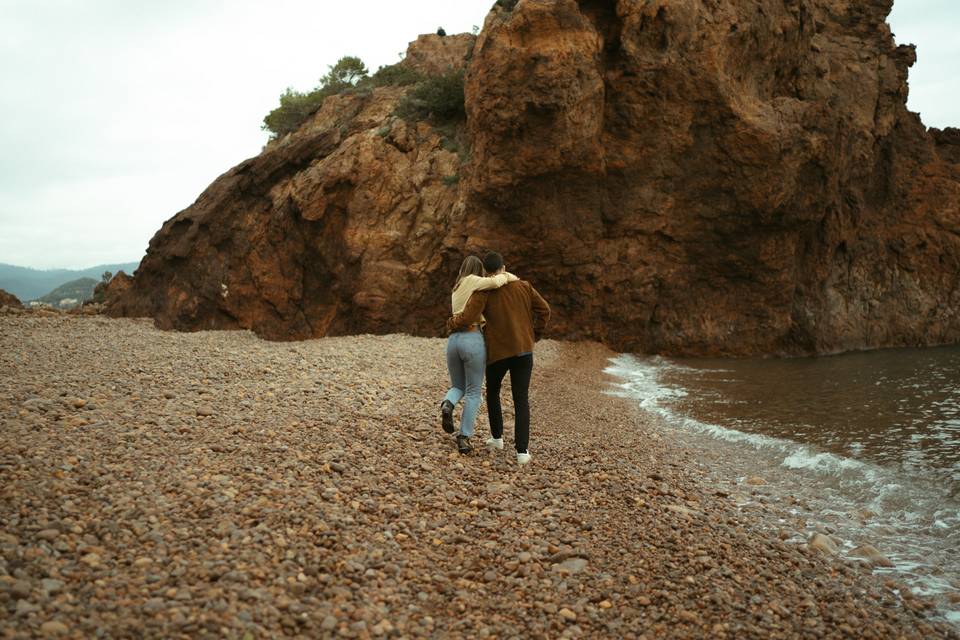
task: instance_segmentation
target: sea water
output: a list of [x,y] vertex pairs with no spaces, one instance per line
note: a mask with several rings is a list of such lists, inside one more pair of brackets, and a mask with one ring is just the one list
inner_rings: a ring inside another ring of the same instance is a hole
[[606,371],[614,377],[613,393],[635,399],[641,407],[662,417],[666,429],[687,445],[701,448],[720,467],[712,475],[731,475],[746,493],[756,494],[746,478],[761,477],[766,482],[761,493],[778,495],[786,512],[805,528],[797,532],[795,542],[803,542],[812,531],[825,529],[843,540],[842,554],[863,543],[878,547],[896,566],[876,569],[907,585],[914,593],[933,597],[943,617],[960,625],[960,453],[960,347],[886,350],[817,358],[721,360],[618,356]]

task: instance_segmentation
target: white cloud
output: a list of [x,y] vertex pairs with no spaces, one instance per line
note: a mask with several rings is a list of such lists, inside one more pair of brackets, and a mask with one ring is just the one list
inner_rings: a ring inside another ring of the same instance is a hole
[[[481,24],[493,0],[420,0],[408,3],[361,0],[339,4],[309,0],[172,0],[150,3],[115,0],[0,0],[0,75],[5,81],[0,97],[0,261],[39,267],[85,267],[96,263],[136,260],[162,222],[191,203],[216,176],[259,151],[266,138],[259,126],[285,87],[311,89],[329,65],[346,54],[361,56],[371,69],[396,62],[409,41],[442,25],[452,34]],[[960,124],[956,61],[960,55],[953,32],[958,22],[955,0],[898,0],[893,19],[899,42],[918,42],[920,61],[912,73],[910,107],[921,112],[928,125]]]

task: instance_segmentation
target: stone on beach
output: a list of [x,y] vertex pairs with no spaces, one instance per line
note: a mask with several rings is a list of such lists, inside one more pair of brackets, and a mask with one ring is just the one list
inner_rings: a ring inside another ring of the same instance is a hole
[[827,555],[835,555],[839,553],[839,549],[835,542],[827,535],[820,533],[814,533],[810,538],[808,542],[808,546],[813,549]]
[[66,634],[69,632],[69,628],[64,623],[57,621],[49,621],[43,623],[40,628],[41,633],[46,636],[58,636]]
[[[438,423],[436,405],[447,389],[443,341],[395,335],[330,338],[295,344],[263,342],[248,332],[180,334],[157,331],[148,321],[79,316],[0,316],[0,387],[0,468],[5,499],[0,503],[0,637],[27,635],[70,637],[533,637],[703,637],[752,638],[829,636],[830,620],[871,620],[864,637],[951,638],[920,603],[909,609],[874,575],[803,551],[738,507],[694,467],[688,449],[660,436],[657,423],[619,398],[604,395],[602,372],[611,353],[595,344],[538,343],[531,398],[537,465],[519,472],[510,451],[460,456]],[[89,399],[82,410],[98,427],[71,426],[69,398]],[[390,402],[378,401],[389,386]]]
[[579,573],[585,570],[588,565],[588,560],[578,557],[570,558],[558,564],[554,565],[554,570],[560,573],[571,574]]
[[886,567],[893,567],[894,563],[877,549],[873,545],[865,544],[857,547],[849,551],[848,555],[857,558],[863,559],[873,566]]

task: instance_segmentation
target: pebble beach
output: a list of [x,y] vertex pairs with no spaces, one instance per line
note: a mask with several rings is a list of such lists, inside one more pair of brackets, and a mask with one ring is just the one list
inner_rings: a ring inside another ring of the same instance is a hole
[[518,468],[512,449],[508,386],[505,382],[506,451],[487,451],[485,406],[471,455],[458,455],[453,439],[440,429],[439,404],[447,387],[443,340],[394,335],[342,337],[291,343],[266,342],[247,332],[160,332],[147,320],[13,313],[0,316],[0,638],[276,638],[958,638],[954,628],[934,618],[931,603],[908,596],[865,566],[780,537],[754,514],[742,510],[692,451],[666,438],[654,419],[621,398],[607,396],[603,369],[614,354],[595,344],[542,341],[537,345],[532,391],[531,464]]

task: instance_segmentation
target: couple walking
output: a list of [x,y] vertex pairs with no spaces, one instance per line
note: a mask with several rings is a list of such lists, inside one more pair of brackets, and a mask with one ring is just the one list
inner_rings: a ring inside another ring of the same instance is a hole
[[510,373],[515,415],[515,444],[518,465],[530,462],[528,449],[530,418],[528,393],[533,367],[533,347],[550,318],[550,307],[531,285],[506,271],[501,254],[490,252],[481,260],[474,256],[467,257],[462,264],[452,295],[453,316],[446,322],[449,335],[446,354],[451,387],[441,405],[442,427],[448,433],[454,433],[453,411],[459,400],[464,399],[461,427],[456,436],[459,453],[469,453],[481,399],[480,393],[485,373],[487,385],[487,408],[492,437],[485,442],[489,448],[503,449],[503,420],[500,399],[501,384],[506,374]]

